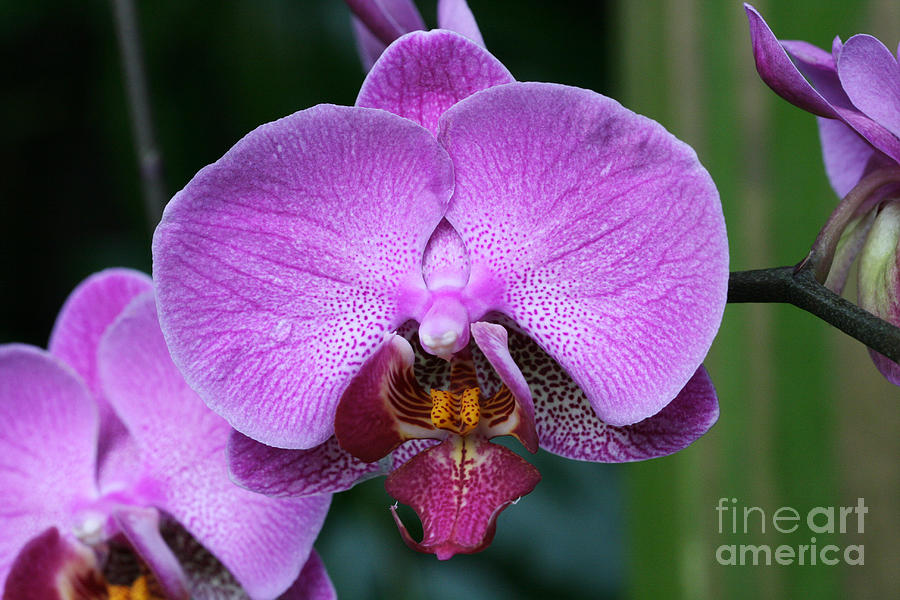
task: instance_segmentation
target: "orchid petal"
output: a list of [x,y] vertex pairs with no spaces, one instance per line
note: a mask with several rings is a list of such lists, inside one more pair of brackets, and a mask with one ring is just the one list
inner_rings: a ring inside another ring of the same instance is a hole
[[452,105],[475,92],[489,87],[514,81],[507,69],[492,55],[472,41],[458,34],[443,29],[427,32],[417,31],[404,36],[388,47],[373,67],[362,85],[356,102],[357,106],[383,109],[414,121],[436,134],[438,117]]
[[214,556],[174,519],[167,516],[160,519],[159,530],[165,543],[177,559],[186,577],[192,600],[220,600],[232,598],[245,600],[248,596],[239,583],[218,559]]
[[468,38],[480,46],[485,47],[484,41],[473,14],[466,1],[467,0],[438,0],[437,11],[437,21],[440,28],[454,31]]
[[629,425],[656,413],[679,392],[700,365],[718,328],[726,299],[728,268],[727,244],[721,205],[714,184],[692,150],[655,123],[594,92],[554,84],[516,83],[484,90],[457,104],[442,117],[440,140],[454,159],[457,185],[447,218],[461,235],[473,262],[466,294],[482,303],[481,310],[469,309],[473,320],[494,309],[508,316],[565,368],[587,395],[599,417],[610,425]]
[[[900,327],[900,200],[887,203],[882,207],[871,228],[868,237],[860,255],[859,272],[859,305],[878,317]],[[870,349],[870,353],[877,368],[893,384],[900,385],[900,365],[884,356]]]
[[133,492],[137,491],[141,496],[143,484],[148,481],[148,475],[139,446],[122,424],[122,430],[126,434],[117,438],[116,443],[109,449],[98,466],[97,479],[97,485],[101,495],[120,492],[126,490]]
[[306,559],[327,512],[330,496],[286,500],[270,498],[236,487],[228,478],[225,449],[231,430],[223,419],[211,412],[185,382],[171,360],[157,320],[153,297],[149,293],[134,300],[102,338],[98,354],[98,367],[105,393],[152,465],[161,496],[155,505],[169,513],[224,564],[252,597],[274,597],[286,589],[295,579]]
[[838,74],[843,87],[855,106],[873,120],[886,128],[896,136],[900,138],[900,67],[896,58],[879,40],[869,35],[859,34],[850,38],[843,46],[838,64]]
[[305,450],[284,449],[267,446],[234,431],[230,437],[227,450],[230,475],[233,481],[246,489],[272,497],[299,497],[344,491],[365,480],[388,472],[387,461],[364,462],[343,449],[334,437],[317,447]]
[[804,41],[783,40],[779,42],[797,69],[824,99],[831,105],[851,109],[855,108],[841,86],[832,54],[814,45]]
[[[226,569],[224,565],[175,520],[167,517],[160,526],[160,531],[166,543],[178,559],[187,577],[189,584],[192,600],[221,600],[229,598],[242,599],[248,598],[248,594],[234,576]],[[283,593],[278,599],[286,598]],[[291,585],[296,585],[299,578]]]
[[407,320],[424,289],[420,263],[426,242],[442,216],[452,189],[452,167],[445,152],[428,132],[413,123],[380,110],[321,105],[263,126],[246,136],[218,162],[202,170],[169,204],[154,239],[154,273],[161,321],[173,358],[190,384],[212,408],[244,434],[271,445],[298,448],[314,447],[332,436],[334,413],[340,396],[361,365],[381,341],[383,334]]
[[835,67],[836,71],[836,66],[839,61],[840,54],[842,50],[843,46],[843,42],[841,41],[840,36],[835,36],[832,42],[832,63]]
[[[482,409],[481,421],[488,424],[481,432],[489,439],[498,435],[514,435],[531,453],[538,452],[538,437],[535,428],[535,411],[529,386],[516,363],[511,356],[508,345],[508,335],[506,329],[500,325],[484,322],[478,322],[471,325],[472,335],[477,345],[501,380],[505,387],[496,392]],[[512,405],[502,412],[507,415],[499,422],[492,406],[503,394],[503,389],[508,390],[513,400]]]
[[414,456],[440,442],[436,439],[413,439],[402,444],[381,461],[366,463],[340,447],[335,437],[315,448],[306,450],[279,449],[265,445],[233,431],[227,447],[230,475],[235,483],[251,491],[274,497],[302,497],[344,491],[363,481],[385,474],[398,468]]
[[[111,268],[93,274],[78,285],[68,297],[59,313],[50,336],[49,351],[77,372],[98,401],[102,401],[103,397],[98,378],[96,364],[96,353],[101,336],[133,298],[152,289],[152,280],[142,272],[120,268]],[[109,406],[103,401],[101,408],[101,414],[104,407],[108,412]]]
[[280,596],[278,600],[337,600],[336,591],[322,561],[317,552],[312,551],[297,580],[284,594]]
[[149,568],[160,585],[167,598],[175,600],[182,599],[186,600],[191,597],[188,581],[178,559],[163,539],[159,528],[160,524],[159,513],[155,508],[130,507],[115,512],[113,516],[116,522],[136,553]]
[[881,166],[887,166],[895,162],[870,145],[851,128],[842,122],[830,119],[817,118],[824,165],[830,182],[837,195],[842,198],[847,195],[866,174]]
[[4,423],[0,435],[0,564],[0,590],[18,552],[31,539],[54,524],[69,532],[78,525],[79,510],[96,497],[95,468],[98,420],[97,408],[87,389],[75,373],[42,349],[18,344],[0,345],[0,422]]
[[373,462],[382,458],[405,441],[417,438],[442,437],[431,422],[432,401],[416,381],[413,370],[415,356],[409,342],[401,336],[389,334],[380,348],[364,365],[345,392],[338,407],[334,421],[335,436],[343,449],[364,462]]
[[134,447],[125,429],[105,398],[100,387],[96,366],[97,347],[102,334],[134,297],[152,289],[152,279],[143,273],[129,269],[113,268],[93,274],[77,286],[67,299],[57,318],[50,336],[49,351],[75,370],[81,377],[92,393],[98,406],[100,422],[97,453],[98,479],[104,482],[129,480],[133,474]]
[[460,553],[466,554],[477,552],[485,548],[493,538],[497,516],[501,511],[518,498],[531,492],[541,479],[537,470],[512,451],[474,436],[451,436],[442,443],[416,456],[390,475],[385,484],[388,493],[402,503],[412,506],[423,523],[424,537],[421,542],[414,542],[394,510],[394,518],[407,545],[418,551],[435,553],[441,561]]
[[389,44],[407,32],[425,29],[425,25],[418,10],[412,0],[345,0],[349,7],[359,20],[371,33],[375,37],[385,44]]
[[748,18],[755,62],[760,76],[767,85],[781,97],[798,107],[822,117],[838,118],[833,106],[807,81],[789,57],[786,51],[763,18],[754,7],[744,4],[745,10]]
[[54,526],[28,541],[22,549],[12,566],[4,585],[0,575],[0,596],[7,600],[69,600],[73,598],[106,598],[106,587],[96,557],[88,547],[62,536]]
[[[526,373],[534,401],[536,426],[542,449],[570,459],[597,462],[623,462],[643,460],[671,454],[684,448],[706,433],[716,421],[719,413],[715,389],[702,365],[677,396],[658,413],[632,425],[617,427],[606,424],[598,418],[584,393],[560,365],[532,340],[514,329],[509,329],[511,359]],[[486,384],[490,389],[500,385],[496,377],[488,377]]]

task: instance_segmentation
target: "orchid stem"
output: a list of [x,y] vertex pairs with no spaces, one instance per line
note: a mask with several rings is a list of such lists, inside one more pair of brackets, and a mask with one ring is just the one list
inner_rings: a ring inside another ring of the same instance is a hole
[[789,303],[816,316],[858,340],[867,346],[896,362],[900,362],[900,328],[877,317],[836,294],[815,280],[813,269],[788,266],[766,269],[731,272],[729,280],[728,303],[765,302]]
[[151,232],[160,220],[167,198],[164,183],[162,158],[156,144],[144,69],[137,20],[133,0],[112,0],[117,36],[125,80],[137,156],[146,219]]

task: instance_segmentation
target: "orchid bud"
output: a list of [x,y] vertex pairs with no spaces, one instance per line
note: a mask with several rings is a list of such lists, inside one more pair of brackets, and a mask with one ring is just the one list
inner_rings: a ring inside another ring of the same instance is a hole
[[[894,200],[884,204],[877,216],[861,253],[859,268],[859,305],[879,317],[896,325],[900,324],[900,282],[898,278],[898,242],[900,242],[900,201]],[[887,379],[896,385],[900,385],[900,365],[873,351],[870,351],[877,367]]]

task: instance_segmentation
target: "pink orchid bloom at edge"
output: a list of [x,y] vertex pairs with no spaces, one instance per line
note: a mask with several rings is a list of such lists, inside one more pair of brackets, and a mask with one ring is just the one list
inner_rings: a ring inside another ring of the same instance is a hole
[[[223,419],[212,413],[188,387],[172,363],[159,329],[150,278],[126,269],[108,269],[87,279],[70,295],[55,324],[48,351],[21,344],[0,345],[0,409],[5,425],[0,438],[0,583],[3,599],[93,597],[88,592],[107,593],[101,573],[112,544],[130,548],[147,566],[168,598],[310,598],[323,600],[335,597],[332,585],[312,546],[330,505],[329,495],[292,499],[271,498],[236,487],[228,478],[225,449],[231,430]],[[192,554],[183,556],[164,539],[164,533],[184,531],[204,548],[184,546]],[[235,594],[220,586],[230,578]],[[205,580],[217,572],[216,581]]]
[[[823,159],[828,178],[836,193],[844,198],[835,210],[813,247],[813,255],[830,243],[832,249],[823,253],[831,258],[823,283],[838,294],[843,290],[853,262],[859,257],[858,305],[892,324],[900,326],[900,46],[896,55],[875,37],[865,34],[854,35],[844,42],[835,36],[830,52],[803,41],[779,40],[756,9],[745,3],[756,66],[762,80],[780,96],[796,106],[817,116]],[[900,365],[871,349],[872,361],[889,382],[900,386]]]

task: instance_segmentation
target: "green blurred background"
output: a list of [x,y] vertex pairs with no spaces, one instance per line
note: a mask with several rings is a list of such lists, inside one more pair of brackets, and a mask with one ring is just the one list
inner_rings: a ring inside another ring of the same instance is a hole
[[[597,465],[571,462],[542,453],[535,459],[545,478],[535,492],[502,514],[494,544],[481,555],[456,557],[446,564],[410,551],[402,544],[386,509],[392,502],[377,479],[338,496],[318,544],[342,598],[757,598],[892,598],[900,587],[900,392],[880,378],[860,345],[805,313],[788,306],[730,305],[707,364],[720,391],[721,419],[711,433],[677,456],[632,465]],[[730,238],[733,270],[796,263],[837,201],[824,176],[814,118],[777,98],[756,77],[741,3],[691,0],[629,2],[470,0],[488,47],[521,80],[551,81],[591,88],[657,120],[694,147],[720,187]],[[80,3],[1,0],[0,35],[3,63],[0,229],[0,340],[45,345],[54,317],[69,291],[89,273],[115,264],[149,270],[149,229],[143,219],[135,153],[109,4],[95,0]],[[151,96],[170,194],[255,126],[320,102],[352,104],[363,76],[350,34],[348,10],[339,0],[153,1],[137,2]],[[810,544],[808,528],[789,535],[756,528],[748,534],[719,533],[715,507],[722,497],[772,512],[784,505],[805,513],[815,506],[868,505],[864,532],[816,536],[818,545],[865,545],[864,566],[720,566],[715,555],[720,544]],[[894,0],[769,2],[756,4],[780,38],[807,40],[827,49],[834,35],[872,32],[893,49],[900,36],[900,4]],[[428,23],[434,25],[434,2],[419,2]]]

